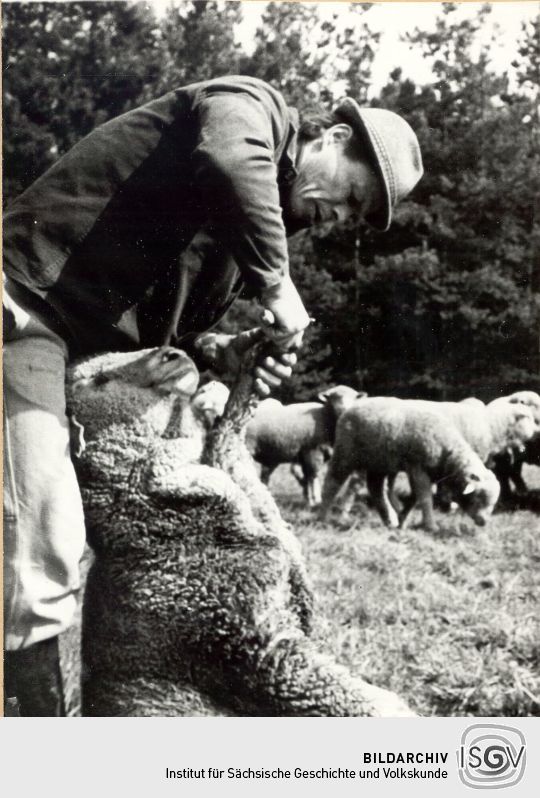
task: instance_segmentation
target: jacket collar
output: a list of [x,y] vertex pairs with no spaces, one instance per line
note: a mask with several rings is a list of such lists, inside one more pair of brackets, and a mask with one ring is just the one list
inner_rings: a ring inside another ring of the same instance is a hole
[[297,136],[299,124],[299,116],[298,111],[294,108],[288,106],[289,124],[289,128],[283,153],[279,161],[278,172],[278,181],[280,185],[288,185],[292,183],[297,176],[297,171],[295,166],[297,154]]

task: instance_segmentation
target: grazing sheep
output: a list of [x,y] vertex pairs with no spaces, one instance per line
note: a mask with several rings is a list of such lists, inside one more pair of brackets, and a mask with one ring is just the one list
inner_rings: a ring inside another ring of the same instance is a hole
[[488,467],[493,464],[495,456],[508,451],[524,451],[526,442],[535,434],[535,424],[531,410],[523,405],[504,403],[492,403],[488,405],[475,401],[468,400],[460,402],[436,402],[416,400],[419,404],[442,414],[452,421],[461,434]]
[[68,405],[85,430],[86,446],[76,463],[84,501],[89,540],[96,556],[89,572],[83,610],[83,713],[87,715],[390,715],[411,715],[410,710],[392,693],[365,683],[318,651],[309,634],[313,601],[297,540],[282,519],[269,491],[261,484],[243,441],[243,431],[257,401],[253,397],[253,351],[232,392],[224,414],[207,435],[189,404],[198,384],[197,370],[185,353],[168,347],[135,353],[97,356],[71,369]]
[[[451,421],[466,441],[479,456],[483,463],[489,467],[493,466],[497,457],[501,454],[523,452],[527,441],[534,435],[535,425],[531,410],[523,405],[510,404],[506,402],[492,403],[486,406],[483,402],[472,397],[458,402],[443,402],[420,400],[413,400],[417,406],[440,414],[446,419]],[[394,509],[399,513],[402,507],[393,489],[396,474],[389,474],[387,483],[384,487],[384,492]],[[357,488],[352,480],[342,504],[342,517],[346,519],[354,501]],[[447,510],[452,501],[444,482],[437,493],[438,505]]]
[[[453,495],[477,524],[484,525],[492,511],[498,498],[499,488],[496,478],[484,465],[456,428],[422,402],[383,397],[373,397],[357,402],[343,413],[337,424],[334,450],[328,469],[323,489],[323,517],[346,479],[354,471],[366,471],[368,489],[383,520],[390,526],[398,526],[398,515],[389,494],[386,477],[403,470],[407,472],[416,502],[422,509],[424,527],[431,530],[436,528],[433,512],[432,483],[444,482]],[[402,528],[413,505],[414,501],[400,519]]]
[[526,495],[528,489],[521,472],[524,463],[540,466],[540,395],[533,391],[518,391],[508,396],[500,397],[492,401],[488,406],[498,406],[506,404],[516,405],[529,408],[532,413],[535,424],[534,435],[526,442],[524,451],[511,453],[507,452],[499,454],[495,459],[494,469],[501,486],[501,497],[505,500],[511,499],[512,495],[511,482],[513,482],[519,495]]
[[284,405],[272,398],[262,401],[246,430],[246,444],[254,459],[262,465],[261,478],[266,486],[275,468],[282,463],[293,463],[292,472],[303,488],[306,501],[311,508],[321,503],[321,492],[319,475],[323,464],[327,459],[327,448],[333,444],[337,417],[356,399],[366,395],[346,386],[337,386],[320,393],[318,397],[319,401]]
[[192,408],[201,419],[205,427],[208,429],[212,428],[216,419],[222,416],[229,397],[230,392],[226,385],[217,380],[211,380],[198,389],[191,403]]

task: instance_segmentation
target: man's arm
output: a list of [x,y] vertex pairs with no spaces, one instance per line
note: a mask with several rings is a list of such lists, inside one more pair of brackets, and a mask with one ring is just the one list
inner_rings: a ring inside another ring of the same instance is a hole
[[269,336],[288,345],[299,342],[293,338],[309,324],[309,318],[288,273],[288,254],[277,181],[276,151],[289,128],[285,105],[279,108],[273,94],[261,87],[259,98],[245,91],[215,91],[211,87],[203,90],[195,108],[199,116],[200,137],[193,155],[194,171],[200,198],[210,216],[210,231],[233,256],[245,280],[265,307],[272,311],[275,321],[274,330],[268,330]]

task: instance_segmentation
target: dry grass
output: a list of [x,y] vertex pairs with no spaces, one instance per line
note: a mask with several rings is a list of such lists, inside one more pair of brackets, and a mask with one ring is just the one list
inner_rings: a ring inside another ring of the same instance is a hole
[[[540,575],[540,513],[526,510],[496,512],[489,527],[479,528],[463,515],[439,516],[440,528],[438,535],[412,529],[403,534],[385,530],[373,510],[358,502],[355,527],[342,532],[333,520],[323,525],[305,507],[297,484],[284,465],[273,476],[271,486],[286,519],[294,526],[300,538],[316,590],[320,613],[316,634],[322,644],[353,671],[376,684],[396,690],[422,715],[450,716],[465,715],[494,716],[540,715]],[[78,654],[79,622],[63,637],[63,660],[67,678],[69,715],[79,713]],[[524,476],[535,489],[531,503],[540,511],[540,469],[530,469]]]
[[[321,615],[316,634],[338,659],[372,682],[396,690],[422,715],[452,716],[463,715],[504,716],[540,715],[540,614],[539,609],[540,515],[529,510],[497,511],[488,528],[477,528],[465,515],[439,516],[440,530],[436,535],[415,528],[401,534],[384,529],[375,512],[358,502],[355,528],[344,531],[338,529],[334,519],[323,525],[303,506],[300,490],[284,466],[273,476],[271,487],[285,516],[299,534],[316,589]],[[540,470],[530,468],[525,477],[534,488],[540,488]],[[535,489],[532,499],[540,499]]]

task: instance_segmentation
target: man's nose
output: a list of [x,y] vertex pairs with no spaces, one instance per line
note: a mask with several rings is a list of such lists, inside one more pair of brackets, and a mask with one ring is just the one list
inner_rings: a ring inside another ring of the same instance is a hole
[[346,205],[336,205],[333,209],[333,217],[335,221],[340,222],[344,222],[351,218],[354,213],[352,209]]

